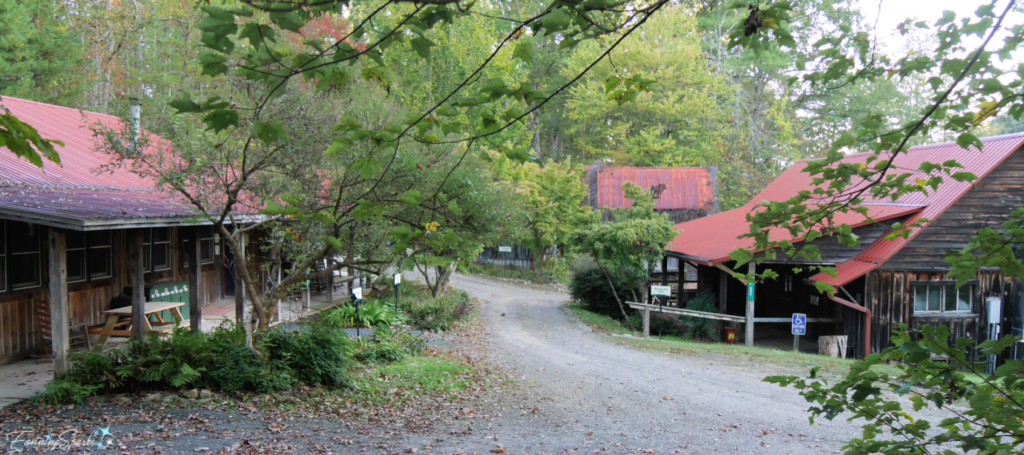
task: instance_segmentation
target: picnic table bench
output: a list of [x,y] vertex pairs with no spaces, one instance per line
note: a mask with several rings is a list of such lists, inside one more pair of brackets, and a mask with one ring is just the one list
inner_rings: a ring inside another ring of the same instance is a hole
[[[176,322],[180,324],[184,319],[179,309],[186,304],[183,302],[144,302],[144,320],[146,333],[155,333],[163,335],[165,331],[173,327]],[[110,336],[131,337],[131,324],[132,306],[107,310],[102,312],[108,318],[105,326],[100,329],[92,329],[88,333],[100,335],[97,345],[103,347]],[[164,311],[169,311],[175,321],[173,322],[164,321],[160,313]],[[154,315],[157,321],[152,323],[149,319],[150,315]],[[123,316],[130,319],[122,321]]]

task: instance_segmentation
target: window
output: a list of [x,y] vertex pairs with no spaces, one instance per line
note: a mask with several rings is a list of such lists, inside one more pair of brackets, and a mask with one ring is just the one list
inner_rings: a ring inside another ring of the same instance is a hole
[[698,285],[697,281],[698,277],[698,268],[688,262],[684,262],[683,277],[683,290],[690,291],[698,290]]
[[113,277],[112,256],[112,235],[110,231],[94,231],[87,234],[88,245],[87,246],[88,269],[89,279],[94,280]]
[[86,265],[86,236],[84,232],[78,231],[69,231],[66,235],[67,284],[84,282],[87,280]]
[[[214,263],[214,241],[213,228],[208,226],[200,227],[200,257],[201,265],[209,265]],[[182,263],[184,268],[188,268],[189,262],[189,243],[187,237],[183,242]]]
[[[787,275],[784,275],[784,292],[791,293],[793,290],[793,275],[789,274],[785,274]],[[818,304],[816,303],[811,303],[814,304]]]
[[10,264],[10,273],[11,289],[16,290],[22,290],[42,286],[41,257],[41,237],[38,229],[26,223],[10,221],[7,224],[7,251]]
[[164,271],[171,269],[171,233],[170,228],[152,228],[143,230],[143,267],[146,273]]
[[966,285],[958,288],[953,284],[919,284],[914,286],[914,306],[915,312],[970,312],[972,308],[973,289],[971,285]]

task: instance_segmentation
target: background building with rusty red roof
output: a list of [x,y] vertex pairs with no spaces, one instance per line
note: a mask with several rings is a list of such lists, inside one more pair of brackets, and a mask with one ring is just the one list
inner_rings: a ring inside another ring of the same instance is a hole
[[717,193],[717,176],[714,168],[679,167],[675,168],[619,167],[607,167],[599,162],[588,167],[589,205],[596,210],[627,208],[633,203],[625,198],[622,186],[626,183],[633,183],[644,189],[655,189],[657,197],[656,211],[667,214],[671,220],[677,223],[694,219],[718,212],[719,208]]

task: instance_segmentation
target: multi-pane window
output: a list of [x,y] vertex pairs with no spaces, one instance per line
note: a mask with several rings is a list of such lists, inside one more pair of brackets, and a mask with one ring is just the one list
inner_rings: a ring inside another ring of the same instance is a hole
[[66,235],[66,243],[67,283],[71,284],[83,282],[87,281],[87,276],[86,265],[87,261],[86,246],[86,236],[84,232],[78,231],[69,231]]
[[99,231],[89,232],[69,231],[66,235],[66,243],[67,279],[70,284],[108,278],[112,277],[112,235],[110,231]]
[[12,290],[22,290],[42,286],[42,250],[40,229],[25,223],[7,221],[7,257]]
[[915,312],[968,312],[972,310],[973,297],[972,286],[966,285],[958,288],[953,284],[920,284],[914,286],[914,306]]
[[[200,261],[201,265],[206,265],[213,264],[214,260],[214,239],[213,228],[209,226],[199,227],[200,231]],[[190,252],[188,239],[184,239],[183,244],[182,263],[185,268],[188,268],[189,262]]]
[[690,291],[698,290],[698,268],[688,262],[683,262],[683,268],[682,272],[683,280],[683,290]]
[[143,267],[146,273],[170,270],[172,268],[171,261],[171,228],[152,228],[143,230]]
[[87,239],[88,275],[90,280],[109,278],[113,276],[112,257],[112,235],[110,231],[95,231],[87,233]]

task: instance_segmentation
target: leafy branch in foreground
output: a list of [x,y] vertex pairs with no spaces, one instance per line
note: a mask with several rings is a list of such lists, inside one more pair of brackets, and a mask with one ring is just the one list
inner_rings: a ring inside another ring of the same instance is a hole
[[[990,375],[983,373],[986,362],[971,361],[972,351],[981,356],[1000,355],[1022,338],[1015,336],[976,344],[975,340],[960,338],[950,346],[951,330],[945,326],[924,326],[919,330],[911,330],[902,324],[893,339],[893,346],[855,363],[845,378],[833,383],[817,377],[818,367],[812,369],[810,377],[782,376],[767,377],[764,381],[786,387],[793,386],[810,404],[810,423],[821,417],[831,420],[846,412],[848,421],[863,420],[861,437],[852,439],[844,446],[846,454],[909,454],[954,453],[950,448],[983,455],[1021,453],[1024,443],[1024,363],[1009,359]],[[927,409],[943,410],[949,416],[935,423],[915,413]],[[888,363],[896,366],[901,373],[890,374],[874,368]],[[904,410],[904,400],[910,400],[912,410]]]
[[[775,258],[775,248],[792,258],[821,259],[814,251],[800,251],[790,242],[773,241],[768,237],[771,227],[785,227],[796,238],[812,240],[815,231],[839,237],[841,243],[858,244],[847,224],[831,224],[835,213],[859,212],[867,219],[867,211],[861,204],[870,200],[885,201],[916,193],[929,194],[946,181],[973,182],[978,176],[963,171],[956,159],[938,163],[923,162],[918,169],[899,169],[893,165],[895,155],[905,153],[911,142],[952,133],[961,147],[981,150],[982,142],[971,133],[987,119],[1002,112],[1018,120],[1024,112],[1024,99],[1019,95],[1024,85],[1011,55],[1024,40],[1024,26],[1004,27],[1003,23],[1018,3],[1012,0],[998,11],[994,0],[979,7],[972,17],[959,18],[949,10],[934,24],[906,21],[898,29],[903,36],[916,29],[935,35],[937,47],[923,52],[910,51],[896,59],[880,52],[868,31],[844,27],[839,32],[816,41],[814,58],[803,64],[804,75],[789,81],[825,92],[839,88],[894,78],[906,80],[925,80],[933,101],[915,119],[897,125],[881,112],[860,114],[837,139],[819,151],[824,158],[808,162],[804,172],[810,174],[814,187],[786,201],[766,201],[748,216],[755,245],[747,252],[736,252],[742,263],[754,258],[750,251],[767,250],[766,257]],[[791,46],[787,24],[792,5],[785,0],[750,6],[742,2],[733,5],[750,11],[733,29],[732,44],[758,52],[776,46]],[[863,160],[847,160],[849,151],[867,151],[872,153]],[[967,38],[972,35],[982,40],[975,48]],[[973,265],[963,260],[954,264],[955,268]],[[833,268],[813,266],[818,269],[834,274]]]
[[63,143],[57,140],[43,139],[35,128],[23,122],[12,114],[0,104],[0,147],[5,147],[17,156],[26,158],[29,162],[38,167],[43,168],[43,157],[60,166],[60,156],[53,146],[54,144],[64,147]]

